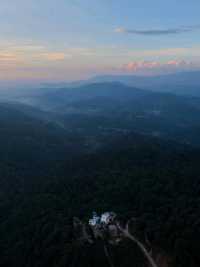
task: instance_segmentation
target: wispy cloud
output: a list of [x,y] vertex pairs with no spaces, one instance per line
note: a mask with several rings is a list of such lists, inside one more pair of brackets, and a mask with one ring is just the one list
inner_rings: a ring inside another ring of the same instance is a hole
[[158,29],[146,29],[142,30],[136,29],[129,29],[121,27],[115,29],[116,34],[117,33],[121,33],[138,35],[151,36],[168,35],[173,35],[185,33],[190,32],[197,30],[200,30],[200,25],[195,25],[191,26],[181,27],[176,28]]
[[0,71],[2,74],[2,71],[8,71],[8,72],[14,69],[19,68],[17,67],[23,65],[23,59],[21,57],[14,53],[8,52],[0,52]]
[[134,61],[124,65],[120,68],[122,70],[120,71],[131,72],[139,72],[143,73],[160,72],[167,72],[181,70],[188,70],[195,69],[200,67],[200,64],[192,62],[190,62],[182,60],[171,60],[166,62],[150,61]]
[[4,62],[2,63],[7,62],[13,62],[18,61],[18,59],[17,55],[16,55],[12,53],[5,52],[1,52],[0,55],[0,62]]
[[66,57],[70,57],[70,55],[60,52],[50,52],[46,53],[40,54],[41,58],[45,59],[49,61],[61,61],[65,60]]

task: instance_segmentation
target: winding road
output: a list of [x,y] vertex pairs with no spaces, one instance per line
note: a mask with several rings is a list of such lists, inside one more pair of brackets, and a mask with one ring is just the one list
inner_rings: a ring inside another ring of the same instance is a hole
[[124,237],[125,237],[133,241],[140,249],[148,261],[151,266],[152,267],[158,267],[154,260],[151,256],[150,254],[142,243],[135,237],[129,232],[129,222],[131,221],[128,221],[126,225],[125,229],[122,228],[118,222],[117,225],[117,226],[119,230],[123,233]]

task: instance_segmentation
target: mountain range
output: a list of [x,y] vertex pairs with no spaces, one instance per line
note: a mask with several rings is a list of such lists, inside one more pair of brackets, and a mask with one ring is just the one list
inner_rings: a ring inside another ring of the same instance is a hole
[[[100,240],[93,244],[83,242],[76,238],[73,226],[73,218],[78,216],[86,225],[93,211],[102,212],[113,210],[124,220],[135,217],[138,225],[136,230],[133,225],[130,230],[148,247],[150,242],[154,258],[166,263],[168,267],[199,267],[199,199],[200,119],[200,98],[191,95],[152,91],[148,88],[136,86],[120,81],[103,81],[101,80],[74,86],[67,85],[18,90],[1,97],[0,108],[0,226],[0,265],[12,267],[39,267],[77,267],[108,266],[104,254],[104,245]],[[117,267],[141,266],[148,266],[134,246],[125,241],[117,246],[107,244],[112,260]]]

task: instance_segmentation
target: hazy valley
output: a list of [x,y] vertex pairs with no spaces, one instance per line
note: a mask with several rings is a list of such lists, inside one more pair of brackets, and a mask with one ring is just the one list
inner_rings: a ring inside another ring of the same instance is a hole
[[[73,87],[47,87],[36,90],[19,91],[1,98],[0,109],[0,145],[1,149],[0,160],[0,231],[1,239],[0,243],[1,265],[6,266],[110,266],[103,253],[103,244],[100,239],[91,244],[77,241],[72,222],[75,216],[79,217],[83,222],[87,222],[93,211],[102,212],[113,210],[121,217],[122,221],[134,217],[138,219],[137,228],[131,228],[140,240],[145,243],[146,233],[156,256],[161,256],[170,260],[169,266],[198,266],[199,258],[199,178],[200,142],[199,138],[200,128],[200,99],[189,94],[182,96],[166,92],[157,92],[112,81],[86,84]],[[125,240],[119,246],[107,245],[115,266],[147,265],[142,255],[132,244]]]

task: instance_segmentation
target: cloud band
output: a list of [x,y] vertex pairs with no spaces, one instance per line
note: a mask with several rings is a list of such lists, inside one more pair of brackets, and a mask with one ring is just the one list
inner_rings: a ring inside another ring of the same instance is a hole
[[150,36],[168,35],[173,35],[185,33],[195,31],[200,29],[200,25],[196,25],[194,26],[190,26],[177,28],[165,29],[148,29],[144,30],[132,29],[128,29],[121,27],[115,29],[115,32],[119,33],[123,33],[139,35]]

